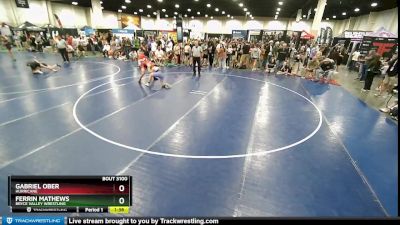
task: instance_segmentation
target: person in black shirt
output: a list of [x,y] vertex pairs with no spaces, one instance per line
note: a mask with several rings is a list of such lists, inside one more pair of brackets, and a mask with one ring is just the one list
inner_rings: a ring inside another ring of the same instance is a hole
[[247,69],[248,67],[249,69],[250,54],[249,56],[250,49],[250,45],[247,43],[246,42],[242,48],[242,55],[240,60],[239,67],[243,67],[243,65],[245,65]]
[[283,64],[289,55],[289,49],[287,48],[287,44],[285,43],[278,49],[277,56],[277,69],[280,70],[283,65]]

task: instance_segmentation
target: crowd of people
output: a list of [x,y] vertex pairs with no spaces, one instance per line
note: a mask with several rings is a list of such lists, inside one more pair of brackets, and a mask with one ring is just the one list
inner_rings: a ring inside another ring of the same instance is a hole
[[[138,38],[118,37],[110,32],[102,33],[97,32],[89,36],[81,35],[60,35],[48,38],[40,32],[26,34],[22,33],[10,34],[2,23],[2,41],[11,57],[15,60],[12,50],[13,42],[18,50],[25,49],[31,51],[43,51],[44,46],[49,46],[60,53],[64,62],[69,63],[71,57],[78,58],[87,56],[89,52],[94,54],[101,53],[103,57],[137,62],[139,54],[143,54],[157,66],[175,65],[192,66],[194,75],[201,74],[201,67],[250,69],[254,71],[265,71],[266,75],[272,73],[296,76],[300,76],[304,78],[327,83],[331,81],[333,74],[338,71],[338,66],[343,63],[344,56],[348,54],[343,43],[332,46],[325,44],[317,44],[310,41],[301,43],[287,37],[275,35],[265,36],[262,40],[224,39],[213,38],[200,40],[187,40],[179,43],[167,36]],[[397,82],[392,71],[396,68],[397,75],[397,53],[391,58],[379,56],[374,50],[364,57],[357,49],[351,56],[351,62],[348,69],[353,70],[359,67],[359,80],[365,83],[362,91],[370,90],[373,79],[376,75],[382,73],[384,66],[396,65],[386,72],[390,78],[383,79],[379,89],[380,94],[392,88]]]

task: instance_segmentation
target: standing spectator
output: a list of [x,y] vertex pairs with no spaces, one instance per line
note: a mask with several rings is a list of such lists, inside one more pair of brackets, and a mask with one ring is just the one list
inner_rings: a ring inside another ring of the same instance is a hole
[[354,70],[356,67],[356,63],[358,63],[358,59],[360,55],[360,51],[359,50],[355,50],[352,55],[351,61],[349,65],[349,70]]
[[69,57],[67,51],[67,44],[65,40],[60,36],[58,36],[54,38],[54,40],[56,43],[57,48],[61,55],[63,59],[64,63],[68,63],[70,62]]
[[252,69],[254,72],[257,68],[257,66],[260,56],[260,50],[257,45],[253,45],[251,51],[251,57],[253,62]]
[[202,51],[202,47],[199,46],[198,41],[196,41],[194,47],[193,45],[191,52],[192,50],[193,66],[193,76],[196,76],[196,63],[198,68],[198,73],[200,77],[201,67],[201,61]]
[[175,63],[179,65],[180,63],[181,65],[181,49],[180,44],[182,43],[177,43],[174,47]]
[[12,41],[12,34],[10,29],[8,25],[7,26],[4,22],[1,24],[0,31],[1,35],[7,38],[8,39],[8,43],[11,43]]
[[373,82],[373,80],[375,75],[380,74],[380,68],[381,64],[380,59],[381,57],[377,54],[375,50],[371,50],[373,51],[370,51],[370,55],[367,59],[366,57],[367,74],[365,80],[364,88],[362,89],[363,93],[365,91],[369,91]]
[[187,41],[184,47],[184,63],[187,67],[190,63],[190,54],[191,48],[188,42]]
[[2,39],[4,40],[2,40],[3,42],[3,43],[7,50],[9,55],[13,61],[17,61],[16,60],[13,54],[12,49],[12,45],[8,38],[3,36],[0,36],[0,40]]
[[13,37],[15,44],[17,47],[18,51],[21,51],[23,49],[21,41],[21,36],[17,33],[15,33]]
[[231,61],[233,53],[233,49],[231,44],[229,44],[227,50],[227,57],[226,62],[227,68],[231,67]]
[[218,51],[218,58],[219,66],[217,67],[224,69],[226,68],[226,50],[224,46],[225,45],[220,45],[220,47]]
[[123,37],[123,48],[124,54],[127,60],[129,60],[129,54],[131,50],[131,40],[129,38],[125,38],[125,40]]
[[382,85],[378,94],[375,94],[375,96],[381,96],[383,92],[387,91],[391,92],[391,91],[397,82],[396,76],[398,76],[398,57],[397,52],[393,57],[388,63],[389,67],[388,68],[384,79]]
[[208,50],[207,48],[209,60],[209,67],[212,67],[213,65],[214,60],[215,46],[213,43],[213,42],[210,41],[208,44]]
[[249,64],[250,58],[249,54],[250,52],[250,46],[247,42],[245,43],[244,44],[242,48],[242,55],[239,63],[239,67],[242,68],[243,68],[244,65],[246,67],[244,68],[249,68]]
[[289,54],[288,47],[287,49],[287,44],[285,43],[278,49],[277,56],[277,70],[280,70],[283,65],[283,64],[286,60]]

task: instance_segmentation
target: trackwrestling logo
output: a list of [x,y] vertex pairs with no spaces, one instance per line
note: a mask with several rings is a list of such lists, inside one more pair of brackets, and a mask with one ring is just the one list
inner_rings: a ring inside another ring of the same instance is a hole
[[4,217],[2,222],[3,222],[4,225],[6,224],[11,225],[43,225],[41,224],[48,225],[64,225],[64,217]]

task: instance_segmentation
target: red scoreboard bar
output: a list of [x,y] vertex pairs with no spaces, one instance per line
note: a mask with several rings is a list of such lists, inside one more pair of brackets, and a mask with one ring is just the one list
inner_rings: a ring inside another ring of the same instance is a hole
[[132,204],[132,181],[131,176],[9,176],[8,182],[9,186],[9,193],[8,204],[11,208],[11,212],[30,212],[37,213],[44,212],[71,212],[94,213],[125,213],[129,212],[129,208]]

